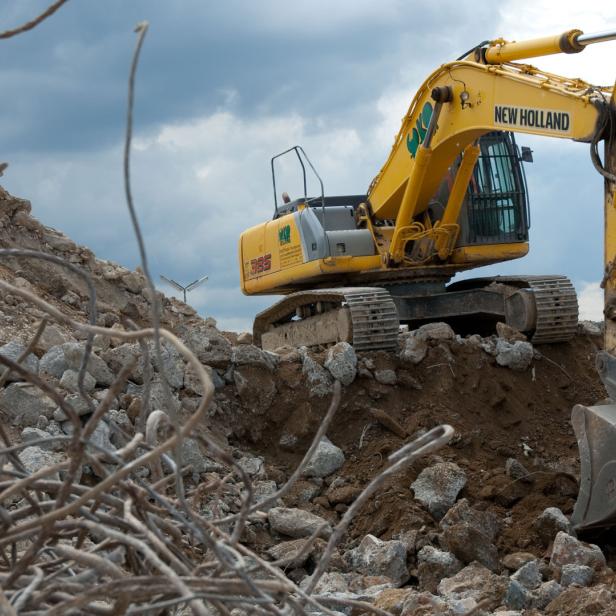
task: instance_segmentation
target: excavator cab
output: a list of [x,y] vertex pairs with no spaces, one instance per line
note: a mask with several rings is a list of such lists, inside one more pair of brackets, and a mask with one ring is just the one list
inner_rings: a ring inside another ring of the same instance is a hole
[[[463,204],[459,221],[460,234],[455,247],[523,242],[527,242],[530,225],[528,194],[523,162],[532,162],[532,154],[529,148],[523,148],[521,153],[516,143],[514,133],[495,130],[479,138],[480,154],[472,174]],[[436,197],[430,204],[430,215],[433,220],[437,220],[441,217],[462,158],[458,157],[450,169],[438,190]]]

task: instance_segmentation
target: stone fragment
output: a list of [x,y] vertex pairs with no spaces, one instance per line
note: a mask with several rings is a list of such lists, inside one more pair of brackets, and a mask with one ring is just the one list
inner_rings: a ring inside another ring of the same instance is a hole
[[277,561],[281,560],[285,562],[285,567],[302,567],[310,557],[314,550],[314,546],[302,553],[309,540],[304,538],[281,542],[275,545],[267,550],[268,555]]
[[182,466],[191,465],[193,476],[198,481],[199,475],[203,473],[221,471],[223,466],[218,462],[204,455],[199,444],[195,439],[189,438],[184,438],[181,445]]
[[[278,489],[275,481],[271,480],[259,480],[252,483],[253,495],[253,503],[260,503],[270,498],[276,493]],[[283,503],[279,498],[277,503]]]
[[500,366],[507,367],[517,371],[523,371],[529,368],[534,356],[534,350],[532,344],[528,342],[518,341],[511,343],[499,338],[496,344],[496,361]]
[[76,342],[72,336],[65,332],[55,325],[51,324],[47,324],[37,343],[37,349],[46,353],[48,351],[55,346],[59,346],[68,342]]
[[55,407],[54,403],[38,389],[29,383],[20,382],[11,384],[0,392],[0,409],[2,409],[12,425],[24,427],[29,426],[36,426],[41,415],[51,419]]
[[466,474],[461,468],[454,463],[448,462],[442,462],[426,468],[422,471],[411,486],[417,500],[421,502],[436,519],[440,520],[454,504],[459,493],[466,484],[467,479]]
[[556,570],[560,570],[563,566],[568,564],[583,565],[591,567],[596,570],[600,570],[606,566],[606,560],[601,550],[597,545],[584,543],[571,536],[564,531],[558,532],[554,541],[550,562],[550,566]]
[[327,357],[324,366],[328,369],[332,376],[346,386],[350,385],[355,379],[357,372],[357,357],[353,348],[348,342],[340,342],[328,349]]
[[63,347],[59,345],[57,346],[53,346],[44,354],[39,363],[40,371],[60,379],[62,375],[68,368],[68,364],[65,358]]
[[[92,409],[79,393],[71,393],[66,396],[64,400],[72,407],[76,414],[80,416],[92,413]],[[59,406],[54,410],[53,419],[58,422],[66,421],[69,418]]]
[[498,322],[496,325],[496,330],[498,337],[503,339],[511,343],[518,341],[527,341],[527,336],[518,330],[513,327],[502,322]]
[[325,477],[340,469],[345,464],[345,456],[341,449],[336,446],[324,436],[317,446],[312,458],[307,464],[302,475],[309,477]]
[[446,322],[435,322],[426,324],[418,328],[414,333],[416,337],[426,340],[439,340],[437,341],[452,340],[455,338],[455,332]]
[[[45,430],[34,427],[25,427],[21,434],[22,442],[24,443],[36,441],[40,439],[46,439],[51,437],[52,435]],[[66,441],[55,441],[57,442],[38,443],[33,446],[49,451],[61,451],[66,449]]]
[[483,532],[466,523],[452,525],[445,528],[442,535],[442,542],[445,547],[465,563],[469,563],[476,561],[493,571],[497,571],[501,568],[497,548]]
[[[0,355],[14,362],[17,362],[20,356],[26,351],[26,347],[17,341],[11,341],[0,347]],[[39,366],[39,360],[33,353],[29,353],[25,359],[20,362],[21,366],[30,372],[38,374]],[[24,380],[18,373],[11,371],[11,372],[6,382],[15,382]],[[4,373],[7,369],[5,365],[0,365],[0,375]]]
[[[99,385],[110,386],[115,380],[114,375],[105,361],[94,353],[90,353],[87,365],[87,370]],[[85,343],[77,342],[70,342],[62,345],[66,362],[69,368],[79,372],[85,353]]]
[[533,483],[534,479],[529,472],[524,466],[521,462],[514,458],[507,458],[505,465],[505,469],[506,473],[509,477],[515,481],[519,480],[525,483]]
[[502,563],[505,567],[511,571],[516,571],[526,563],[536,559],[535,555],[529,552],[517,552],[506,555],[502,559]]
[[384,576],[392,580],[396,585],[400,585],[407,581],[409,576],[406,564],[406,547],[402,542],[397,540],[383,541],[370,534],[364,537],[358,547],[348,553],[348,559],[354,569],[369,576]]
[[232,348],[231,360],[235,365],[242,366],[257,366],[272,372],[275,370],[277,361],[275,354],[264,351],[257,347],[251,344],[243,344]]
[[331,525],[324,519],[319,516],[303,510],[294,508],[274,507],[267,512],[268,521],[272,530],[281,534],[296,538],[307,537],[321,527],[323,527],[319,535],[328,538],[332,531]]
[[450,577],[454,575],[463,568],[463,563],[456,558],[454,554],[440,550],[430,545],[425,545],[417,554],[418,572],[419,584],[421,589],[432,593],[436,592],[438,585],[442,579]]
[[397,376],[395,370],[389,369],[384,369],[382,370],[376,370],[374,373],[374,377],[376,381],[384,385],[396,385],[397,381]]
[[[60,386],[69,391],[78,392],[79,388],[78,384],[79,380],[79,372],[68,368],[63,374],[60,381]],[[96,384],[96,380],[87,371],[84,375],[83,386],[84,391],[89,393],[93,391]]]
[[64,460],[63,456],[57,453],[52,452],[37,446],[30,446],[19,452],[19,459],[28,472],[32,474],[44,468],[58,463]]
[[485,601],[494,602],[494,607],[500,605],[508,585],[508,580],[491,572],[481,564],[474,562],[464,568],[453,576],[445,579],[440,582],[437,589],[439,594],[448,601],[472,598],[478,603]]
[[232,345],[227,339],[210,324],[206,324],[197,326],[192,325],[177,329],[179,336],[202,363],[215,368],[226,368],[231,359],[232,351]]
[[451,616],[451,611],[448,602],[443,599],[428,592],[413,592],[405,601],[402,607],[401,616]]
[[534,593],[532,603],[532,607],[539,610],[543,610],[546,606],[560,595],[564,589],[559,583],[554,580],[550,580],[543,583]]
[[238,335],[237,339],[237,343],[241,345],[248,344],[252,344],[253,342],[253,337],[251,333],[247,332],[242,332]]
[[103,353],[103,357],[113,372],[117,373],[132,362],[136,362],[128,377],[137,384],[143,384],[143,370],[144,362],[140,348],[137,343],[124,343],[108,350]]
[[574,585],[586,587],[591,585],[594,575],[594,569],[588,566],[572,564],[567,564],[562,567],[561,570],[560,584],[564,587]]
[[410,335],[406,335],[404,339],[399,357],[403,363],[418,364],[422,362],[426,355],[428,350],[428,345],[425,339]]
[[539,587],[542,581],[542,577],[540,563],[538,560],[533,560],[520,567],[510,578],[514,580],[529,590],[533,590]]
[[501,523],[495,514],[487,511],[481,511],[470,507],[467,499],[463,498],[454,504],[444,517],[440,520],[439,525],[442,530],[457,524],[467,524],[486,535],[489,541],[494,541],[501,530]]
[[529,607],[533,600],[533,595],[531,591],[514,579],[511,579],[508,586],[504,599],[504,604],[509,607],[515,610],[523,610]]
[[299,349],[302,359],[302,372],[306,380],[306,385],[309,391],[309,397],[324,397],[332,394],[333,379],[330,372],[318,364],[309,354],[305,346]]
[[259,457],[246,455],[240,458],[237,462],[240,467],[252,478],[261,478],[265,477],[265,470],[263,458]]
[[596,586],[588,588],[583,588],[572,586],[566,589],[548,604],[545,609],[545,613],[551,616],[577,616],[588,615],[607,616],[616,613],[616,602],[610,589],[604,583]]
[[541,515],[535,520],[533,527],[545,545],[550,544],[558,532],[564,532],[568,534],[572,534],[572,527],[570,522],[567,517],[563,514],[561,510],[555,507],[549,507],[543,511]]
[[533,601],[533,592],[514,579],[511,579],[507,588],[503,602],[506,606],[516,610],[524,610],[529,607]]

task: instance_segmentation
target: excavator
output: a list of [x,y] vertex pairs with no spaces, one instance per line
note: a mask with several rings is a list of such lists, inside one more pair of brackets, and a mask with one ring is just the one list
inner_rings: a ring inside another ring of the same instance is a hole
[[[520,61],[547,55],[581,53],[588,45],[616,40],[616,30],[590,34],[575,29],[553,36],[517,42],[500,39],[484,42],[431,73],[415,94],[387,160],[364,194],[326,197],[322,179],[301,146],[295,146],[271,158],[274,199],[274,218],[242,232],[238,246],[242,290],[246,295],[279,294],[285,297],[255,317],[253,341],[269,351],[285,345],[312,346],[348,341],[356,350],[395,349],[401,323],[414,327],[430,321],[447,321],[457,329],[493,327],[499,320],[526,334],[534,344],[568,341],[577,331],[578,305],[573,283],[562,275],[484,277],[450,282],[456,274],[474,268],[522,257],[528,253],[530,216],[523,162],[533,162],[530,148],[518,147],[514,134],[530,134],[589,143],[592,163],[602,177],[605,189],[604,280],[605,349],[597,355],[597,369],[613,403],[599,406],[575,406],[571,415],[581,459],[581,485],[572,520],[577,530],[616,524],[616,86],[596,86],[579,79],[552,74]],[[285,192],[279,204],[275,169],[279,157],[295,155],[302,172],[304,195],[292,201]],[[307,171],[316,177],[321,194],[307,196]],[[598,148],[604,142],[603,158]]]

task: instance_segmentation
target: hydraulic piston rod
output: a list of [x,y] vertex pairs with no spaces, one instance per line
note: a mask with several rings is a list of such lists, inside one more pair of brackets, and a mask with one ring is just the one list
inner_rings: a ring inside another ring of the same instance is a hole
[[562,34],[517,42],[510,42],[500,39],[491,42],[485,52],[485,62],[489,64],[496,64],[540,56],[562,53],[572,54],[582,52],[587,45],[616,40],[616,29],[592,34],[584,34],[581,30],[573,29]]

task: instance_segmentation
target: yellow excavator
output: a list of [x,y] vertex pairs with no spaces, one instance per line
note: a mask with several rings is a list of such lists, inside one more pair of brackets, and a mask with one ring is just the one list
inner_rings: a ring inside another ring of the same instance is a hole
[[[274,219],[244,231],[238,244],[242,291],[246,294],[283,294],[284,298],[255,317],[254,342],[269,350],[289,344],[312,346],[348,341],[358,350],[396,348],[400,323],[416,326],[426,322],[446,320],[460,331],[476,331],[502,321],[527,334],[533,344],[568,341],[576,333],[578,313],[576,292],[566,276],[518,276],[469,279],[450,283],[451,278],[460,271],[522,257],[528,253],[529,208],[523,162],[533,162],[531,149],[517,147],[514,132],[589,142],[592,162],[605,183],[605,349],[597,358],[599,372],[612,400],[616,398],[616,86],[602,87],[543,71],[519,60],[559,53],[580,53],[589,45],[616,39],[616,30],[593,34],[574,29],[559,35],[518,42],[498,40],[484,42],[454,61],[441,66],[428,77],[416,93],[387,160],[364,195],[326,196],[321,178],[300,145],[271,158],[274,193]],[[616,522],[616,404],[593,407],[575,406],[572,419],[580,450],[582,482],[572,521],[580,529]],[[292,200],[284,193],[278,202],[275,169],[278,158],[295,155],[303,173],[304,197]],[[307,172],[315,174],[321,194],[307,197]],[[598,144],[603,140],[605,151],[602,159]]]

